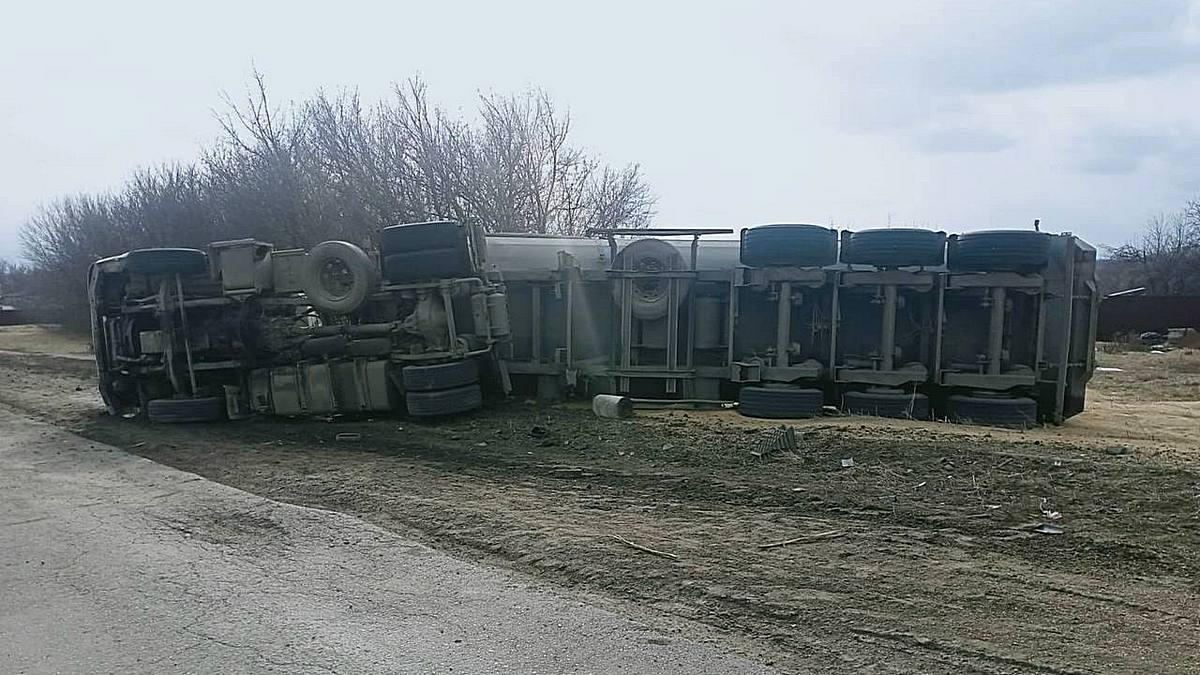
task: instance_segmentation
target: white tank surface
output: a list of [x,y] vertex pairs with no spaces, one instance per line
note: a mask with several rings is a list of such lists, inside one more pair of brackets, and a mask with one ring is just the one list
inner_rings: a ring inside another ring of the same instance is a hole
[[[489,234],[487,238],[487,266],[502,272],[510,270],[526,272],[551,272],[559,269],[559,252],[570,253],[582,270],[608,270],[611,263],[611,251],[607,239],[578,237],[525,235]],[[739,240],[729,239],[701,238],[697,258],[698,270],[730,269],[739,266]],[[691,263],[691,237],[673,237],[663,239],[677,248],[686,265]],[[618,251],[639,238],[619,236],[616,240]],[[647,230],[647,237],[655,237],[653,230]]]

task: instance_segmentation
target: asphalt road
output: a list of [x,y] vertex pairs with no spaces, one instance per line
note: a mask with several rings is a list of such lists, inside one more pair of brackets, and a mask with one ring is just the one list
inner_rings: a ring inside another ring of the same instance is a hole
[[651,629],[635,620],[534,586],[507,573],[457,560],[346,515],[274,502],[142,459],[5,410],[0,410],[0,668],[9,673],[729,673],[765,673],[769,668],[724,652],[711,638],[699,642]]

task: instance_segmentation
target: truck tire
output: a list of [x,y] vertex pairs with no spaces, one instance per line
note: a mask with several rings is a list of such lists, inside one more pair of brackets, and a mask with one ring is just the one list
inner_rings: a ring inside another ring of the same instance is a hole
[[867,230],[852,233],[842,247],[841,258],[842,263],[869,265],[880,267],[926,267],[942,265],[945,259],[946,233],[912,228]]
[[997,271],[1025,272],[1038,270],[1048,264],[1052,234],[1039,232],[1016,230],[976,231],[959,235],[949,242],[947,260],[949,270],[986,272]]
[[435,391],[410,391],[405,394],[407,408],[409,415],[416,417],[435,417],[456,414],[475,410],[482,407],[482,395],[480,386],[476,383],[460,387]]
[[[669,243],[660,239],[647,238],[637,240],[625,246],[617,255],[613,262],[612,270],[650,272],[680,271],[686,269],[679,251]],[[631,297],[631,312],[633,317],[642,320],[654,320],[666,316],[669,310],[669,300],[670,278],[645,277],[634,279]],[[681,305],[690,288],[690,278],[677,281],[677,292]],[[612,284],[612,295],[619,304],[622,298],[622,283],[614,280]]]
[[464,227],[455,221],[432,221],[417,223],[403,224],[386,227],[381,230],[379,250],[385,258],[390,255],[416,252],[431,249],[452,248],[466,250],[467,235]]
[[1011,397],[996,395],[958,395],[950,395],[947,400],[947,417],[953,422],[1003,427],[1027,428],[1036,425],[1038,418],[1037,404],[1035,400],[1027,397]]
[[929,419],[929,397],[919,393],[910,393],[898,390],[886,391],[869,391],[849,391],[844,394],[843,399],[846,411],[850,414],[905,419]]
[[305,292],[310,303],[319,310],[340,314],[352,313],[363,305],[378,284],[378,271],[369,256],[359,246],[343,241],[326,241],[317,245],[308,253],[305,263]]
[[385,356],[391,353],[393,346],[391,337],[369,337],[371,338],[358,339],[350,341],[346,348],[347,355],[353,357],[370,357]]
[[204,273],[208,268],[207,256],[203,251],[187,248],[149,248],[130,251],[125,254],[125,270],[132,273],[151,275],[192,275]]
[[477,383],[479,379],[478,363],[471,359],[464,360],[432,365],[417,365],[404,367],[401,372],[402,380],[405,391],[431,391],[451,389],[465,385]]
[[803,224],[771,224],[744,229],[741,240],[740,259],[742,264],[751,267],[791,266],[796,267],[819,267],[837,263],[838,234],[835,230],[815,225]]
[[743,415],[750,417],[775,419],[808,418],[820,415],[824,404],[824,394],[820,389],[804,388],[788,385],[768,385],[764,386],[745,386],[740,390],[738,412]]
[[157,399],[149,401],[147,405],[147,418],[154,423],[183,423],[216,421],[224,419],[226,403],[224,397],[204,397],[189,399]]
[[383,260],[384,276],[387,281],[393,283],[403,283],[435,279],[460,278],[476,276],[467,248],[440,248],[399,253],[386,254]]

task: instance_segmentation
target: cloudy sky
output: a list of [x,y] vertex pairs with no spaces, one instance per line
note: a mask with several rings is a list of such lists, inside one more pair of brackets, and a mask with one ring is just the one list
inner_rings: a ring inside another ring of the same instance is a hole
[[659,199],[657,225],[732,227],[772,221],[814,222],[856,228],[917,225],[956,231],[1027,226],[1040,217],[1045,229],[1073,231],[1098,244],[1121,244],[1148,218],[1200,195],[1200,6],[1186,1],[756,2],[553,2],[226,2],[43,2],[8,5],[0,32],[0,256],[18,256],[17,231],[38,205],[64,194],[115,188],[138,166],[190,159],[219,132],[213,114],[224,92],[240,94],[254,65],[265,74],[275,98],[302,99],[319,88],[354,87],[367,99],[386,97],[393,82],[420,74],[444,107],[470,109],[476,93],[541,87],[572,113],[574,139],[612,163],[639,162]]

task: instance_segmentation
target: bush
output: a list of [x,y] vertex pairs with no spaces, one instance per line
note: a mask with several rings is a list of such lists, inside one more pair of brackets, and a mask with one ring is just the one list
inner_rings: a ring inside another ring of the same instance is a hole
[[86,270],[94,260],[136,248],[166,246],[203,247],[213,240],[252,237],[284,247],[307,247],[331,238],[371,244],[382,226],[440,218],[481,224],[487,231],[580,234],[590,227],[642,227],[648,225],[654,201],[636,165],[613,169],[568,143],[570,122],[543,93],[532,91],[510,96],[486,95],[479,98],[478,119],[471,122],[430,105],[425,86],[417,79],[395,87],[393,99],[364,110],[356,93],[320,94],[285,110],[271,105],[262,76],[257,73],[244,101],[236,104],[227,98],[222,137],[193,164],[170,165],[139,171],[116,193],[65,197],[36,213],[21,231],[25,256],[32,266],[31,282],[43,304],[60,311],[67,325],[86,327]]

